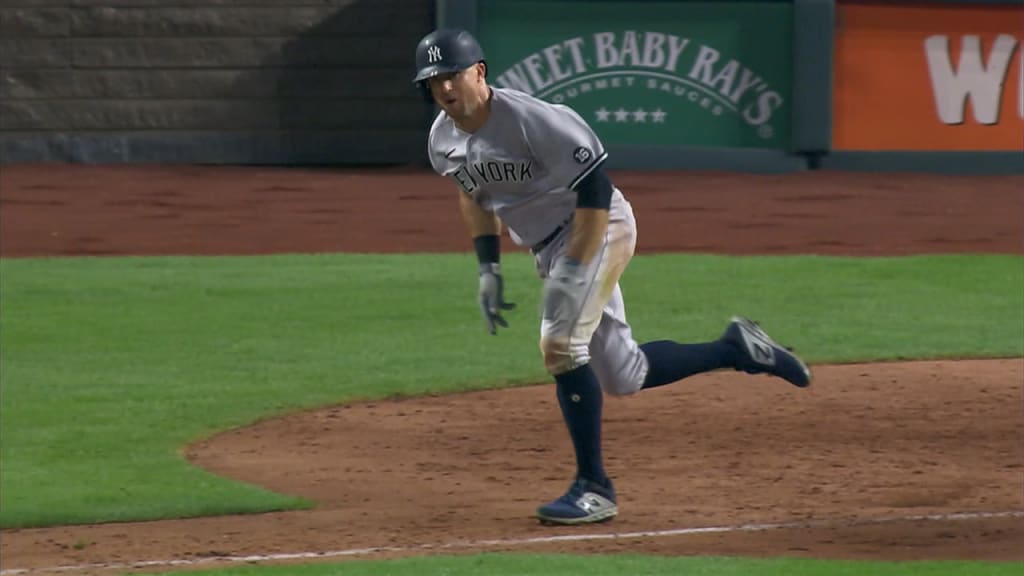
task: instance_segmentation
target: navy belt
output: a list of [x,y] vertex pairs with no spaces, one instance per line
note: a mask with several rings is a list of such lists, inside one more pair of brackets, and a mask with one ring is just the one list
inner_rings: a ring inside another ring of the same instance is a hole
[[530,250],[532,254],[537,254],[549,245],[561,234],[572,221],[572,216],[570,216],[553,230],[549,235],[533,246]]

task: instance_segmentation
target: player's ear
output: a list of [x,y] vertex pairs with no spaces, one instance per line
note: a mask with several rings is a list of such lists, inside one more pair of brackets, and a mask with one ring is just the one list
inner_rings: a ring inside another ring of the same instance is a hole
[[486,78],[487,72],[487,66],[485,61],[481,61],[477,63],[478,71],[481,79]]

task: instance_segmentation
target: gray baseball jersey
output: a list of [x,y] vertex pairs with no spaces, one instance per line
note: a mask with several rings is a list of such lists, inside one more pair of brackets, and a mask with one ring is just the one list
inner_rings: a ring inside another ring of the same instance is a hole
[[[429,156],[435,172],[452,178],[461,190],[498,215],[518,245],[533,246],[547,237],[575,212],[577,195],[572,188],[605,160],[606,153],[601,142],[584,120],[568,106],[551,104],[514,90],[493,88],[492,111],[483,127],[471,134],[459,130],[443,111],[435,119],[429,137]],[[617,188],[613,192],[607,232],[597,255],[586,266],[586,281],[590,286],[580,307],[573,309],[546,301],[540,329],[541,345],[549,373],[557,374],[589,362],[604,390],[616,396],[638,392],[648,369],[647,361],[633,338],[618,280],[633,255],[636,239],[636,225],[631,206]],[[566,256],[571,226],[564,228],[559,237],[535,254],[539,275],[545,278],[557,261]]]
[[512,89],[493,88],[491,113],[486,123],[473,134],[461,131],[443,111],[435,119],[429,137],[429,157],[435,171],[454,180],[462,191],[472,196],[484,207],[494,211],[508,228],[514,242],[530,247],[545,238],[574,212],[577,194],[571,188],[605,160],[606,153],[598,137],[580,116],[568,106],[552,104]]

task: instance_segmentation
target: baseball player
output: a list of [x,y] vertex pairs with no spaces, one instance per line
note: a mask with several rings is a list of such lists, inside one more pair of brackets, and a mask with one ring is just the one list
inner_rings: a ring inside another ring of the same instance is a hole
[[574,447],[577,475],[565,495],[539,507],[536,514],[543,523],[580,524],[609,520],[618,513],[615,490],[602,462],[601,435],[603,393],[622,396],[671,383],[692,375],[722,368],[777,376],[801,388],[811,384],[811,371],[798,357],[772,340],[754,321],[734,316],[719,340],[692,345],[663,340],[639,344],[633,339],[618,281],[634,253],[637,231],[631,205],[602,168],[607,155],[601,142],[585,121],[569,107],[552,104],[518,91],[488,86],[484,51],[469,32],[441,28],[425,36],[417,45],[415,82],[429,92],[440,109],[429,133],[429,156],[433,169],[457,185],[459,205],[479,262],[478,304],[490,334],[508,325],[503,315],[515,306],[504,300],[499,248],[502,222],[515,243],[530,249],[543,282],[543,306],[539,343],[545,367],[555,380],[557,398]]

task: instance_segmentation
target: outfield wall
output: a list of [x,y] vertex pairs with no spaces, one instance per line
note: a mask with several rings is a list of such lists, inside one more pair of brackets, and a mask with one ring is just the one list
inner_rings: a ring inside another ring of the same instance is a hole
[[[726,169],[765,172],[826,168],[858,170],[917,170],[961,173],[1024,172],[1024,91],[1021,50],[1024,33],[1024,6],[1019,1],[813,0],[705,2],[695,1],[589,2],[585,0],[447,0],[440,3],[438,24],[464,27],[476,31],[492,57],[493,81],[571,105],[591,121],[611,152],[610,161],[628,168]],[[668,114],[657,126],[643,117],[652,108]],[[636,112],[640,116],[610,117],[608,111]]]
[[1020,55],[1024,41],[1024,2],[870,2],[842,0],[837,3],[832,112],[833,137],[829,154],[822,158],[823,167],[844,169],[907,170],[954,172],[1024,172],[1024,61]]
[[436,0],[279,0],[6,0],[0,7],[0,161],[163,162],[250,164],[425,164],[425,140],[433,110],[409,84],[416,41],[436,25],[465,27],[477,33],[486,50],[490,81],[575,107],[607,143],[612,167],[642,169],[710,169],[785,172],[819,168],[961,172],[1024,172],[1024,78],[1021,49],[1024,38],[1024,7],[1019,0],[773,0],[749,1],[642,0]]
[[0,5],[0,153],[2,161],[160,162],[263,164],[337,164],[410,162],[425,157],[423,144],[432,111],[411,86],[411,57],[416,43],[434,24],[433,0],[4,0]]

